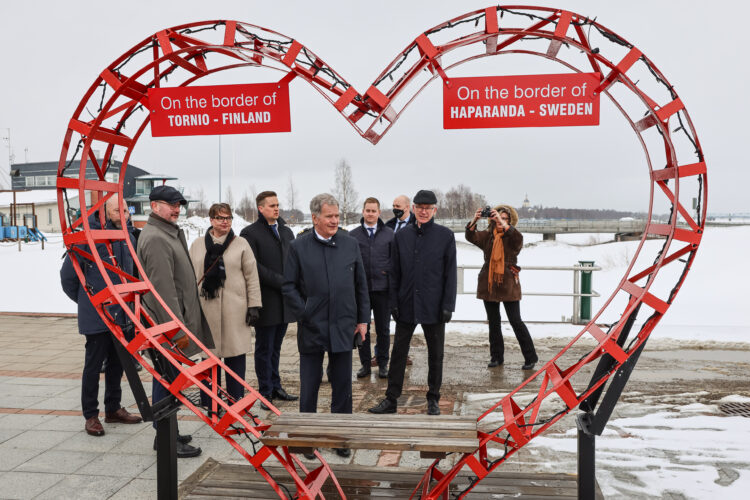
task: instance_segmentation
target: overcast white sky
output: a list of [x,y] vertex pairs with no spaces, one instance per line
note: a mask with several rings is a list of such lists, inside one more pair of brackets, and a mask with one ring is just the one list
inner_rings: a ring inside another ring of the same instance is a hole
[[[301,80],[291,83],[292,134],[224,136],[222,143],[223,186],[231,185],[236,200],[246,190],[277,189],[284,203],[289,176],[295,180],[303,210],[312,196],[333,186],[333,166],[343,157],[352,165],[356,187],[361,197],[375,195],[387,205],[401,191],[411,195],[423,187],[446,189],[463,182],[492,201],[520,205],[526,192],[534,205],[647,210],[649,184],[647,168],[634,134],[621,117],[603,109],[600,127],[505,129],[478,131],[443,131],[441,85],[435,81],[412,105],[377,147],[361,139],[339,115]],[[83,94],[102,69],[137,42],[163,28],[206,19],[233,19],[259,25],[300,40],[341,74],[362,93],[387,64],[421,32],[448,19],[491,4],[485,1],[275,2],[243,1],[50,1],[3,1],[0,25],[0,138],[10,129],[16,162],[57,160],[66,125]],[[709,212],[750,212],[750,203],[744,193],[750,182],[747,158],[748,74],[742,28],[732,27],[736,19],[747,19],[750,9],[745,2],[649,1],[610,2],[537,0],[534,4],[565,8],[594,18],[633,43],[654,61],[676,88],[697,129],[708,164]],[[136,148],[131,163],[149,171],[176,175],[189,191],[203,185],[210,202],[218,199],[218,137],[152,139],[147,131]],[[511,73],[567,72],[561,67],[514,59]],[[462,75],[509,74],[507,57]],[[8,159],[4,141],[0,153],[0,168],[7,171]],[[237,83],[229,74],[223,83]]]

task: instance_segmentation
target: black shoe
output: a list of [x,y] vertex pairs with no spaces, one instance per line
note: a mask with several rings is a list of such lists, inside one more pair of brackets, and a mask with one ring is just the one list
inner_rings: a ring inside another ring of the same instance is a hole
[[313,449],[313,452],[309,453],[303,453],[303,455],[306,459],[311,460],[317,459]]
[[376,414],[395,414],[397,411],[397,403],[391,402],[388,398],[384,398],[379,404],[372,408],[368,409],[368,412]]
[[[265,403],[261,401],[260,404],[260,408],[264,410],[269,411],[270,409]],[[273,398],[273,396],[271,395],[262,395],[268,402],[272,402]]]
[[388,367],[386,366],[380,366],[378,370],[378,377],[382,379],[386,379],[388,376]]
[[434,400],[428,400],[428,402],[427,407],[428,405],[427,414],[430,415],[440,415],[441,413],[439,406],[438,401]]
[[535,366],[536,362],[537,361],[531,361],[533,362],[529,362],[525,363],[522,367],[522,370],[533,370]]
[[273,399],[277,399],[285,401],[294,401],[298,400],[298,396],[287,393],[283,388],[279,388],[273,390],[272,397]]
[[345,458],[347,458],[351,456],[351,450],[348,448],[335,448],[335,451],[338,456]]
[[[176,445],[176,450],[177,458],[188,458],[195,457],[200,455],[202,451],[200,447],[195,447],[188,444],[187,443],[192,440],[192,436],[188,435],[183,436],[178,434]],[[157,451],[157,440],[155,436],[153,445],[153,449]]]
[[357,378],[362,378],[369,377],[371,374],[371,368],[368,366],[362,366],[358,371],[356,375]]
[[487,367],[490,368],[496,367],[502,365],[504,361],[502,359],[492,358],[490,362],[488,363]]

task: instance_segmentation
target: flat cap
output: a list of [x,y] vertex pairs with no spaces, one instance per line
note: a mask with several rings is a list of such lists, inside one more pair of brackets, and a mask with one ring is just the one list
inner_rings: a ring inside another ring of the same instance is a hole
[[182,205],[187,205],[188,202],[178,190],[171,186],[165,185],[161,185],[154,188],[149,195],[149,201],[164,201],[168,203],[174,203],[178,202]]
[[428,204],[433,205],[437,204],[437,200],[436,196],[433,191],[427,190],[419,190],[413,199],[413,204]]

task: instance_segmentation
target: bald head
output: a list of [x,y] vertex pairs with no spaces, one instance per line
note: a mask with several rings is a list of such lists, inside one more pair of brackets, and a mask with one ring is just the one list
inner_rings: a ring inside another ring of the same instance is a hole
[[405,195],[399,195],[394,199],[393,204],[393,209],[402,211],[402,215],[398,218],[401,220],[407,220],[410,215],[410,198]]
[[118,228],[122,228],[122,222],[119,209],[122,206],[126,223],[129,218],[129,212],[123,201],[119,197],[119,195],[115,194],[106,201],[105,208],[106,217]]

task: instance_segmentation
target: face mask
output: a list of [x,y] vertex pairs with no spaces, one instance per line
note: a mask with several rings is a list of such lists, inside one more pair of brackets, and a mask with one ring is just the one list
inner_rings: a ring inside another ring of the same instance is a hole
[[404,214],[404,210],[394,208],[393,211],[394,214],[397,219],[401,219],[401,218]]

